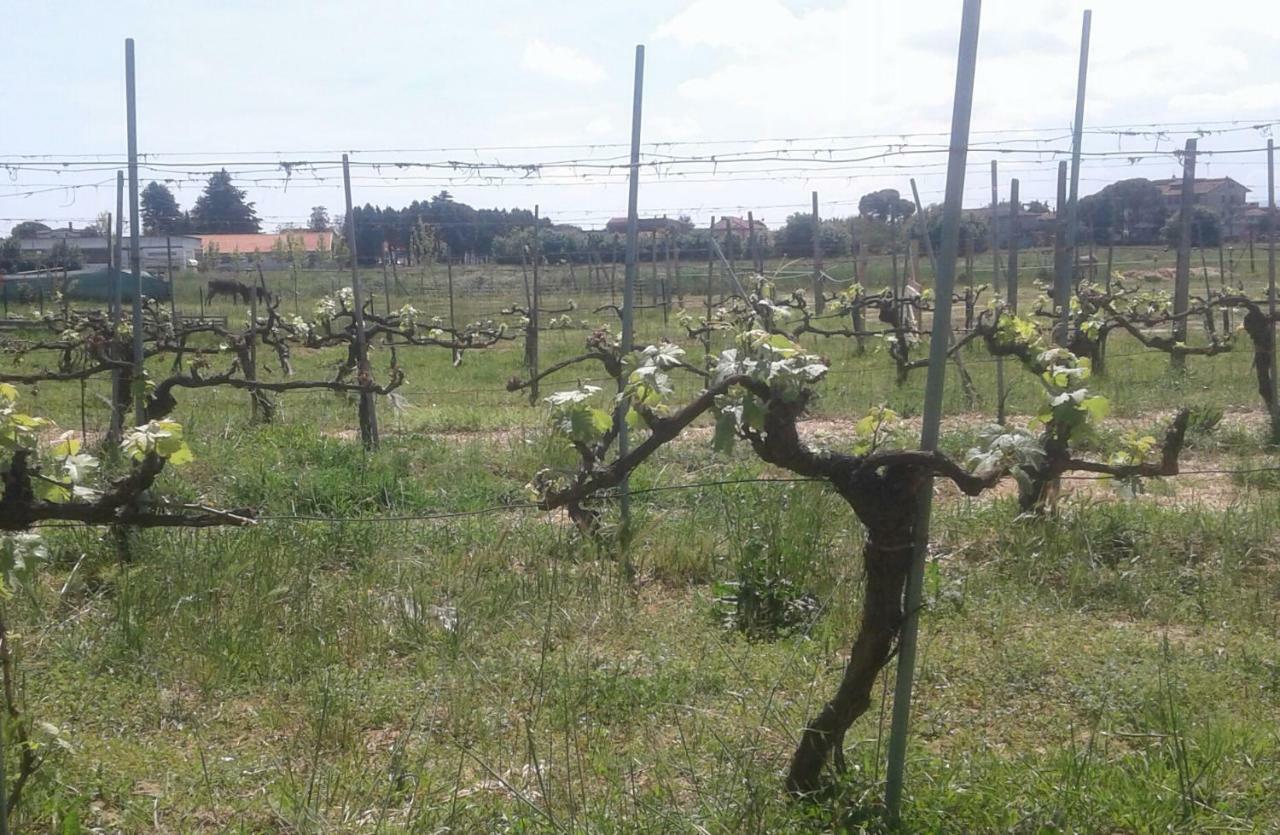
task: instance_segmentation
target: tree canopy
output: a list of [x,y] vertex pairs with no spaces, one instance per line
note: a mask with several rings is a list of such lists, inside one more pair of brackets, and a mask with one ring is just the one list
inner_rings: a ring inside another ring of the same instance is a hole
[[258,233],[261,229],[261,222],[256,213],[253,202],[245,202],[245,191],[234,186],[229,173],[224,169],[211,176],[207,185],[190,213],[191,231],[198,233]]
[[332,226],[328,211],[325,206],[316,206],[311,208],[308,224],[308,230],[314,232],[321,232],[329,230]]
[[[1222,241],[1222,221],[1216,213],[1202,206],[1194,206],[1190,226],[1192,247],[1218,247]],[[1178,214],[1172,213],[1162,231],[1164,242],[1171,246],[1177,246],[1179,242],[1181,226]]]
[[1160,234],[1168,214],[1162,194],[1158,186],[1145,178],[1133,178],[1112,183],[1096,193],[1080,199],[1077,215],[1082,226],[1091,230],[1096,242],[1146,245],[1160,242]]
[[174,195],[165,185],[152,181],[141,191],[141,215],[144,234],[159,235],[177,234],[186,231],[187,220],[180,210]]
[[884,189],[864,195],[860,200],[858,207],[860,215],[888,222],[896,222],[910,217],[914,214],[915,206],[912,201],[904,199],[896,189]]

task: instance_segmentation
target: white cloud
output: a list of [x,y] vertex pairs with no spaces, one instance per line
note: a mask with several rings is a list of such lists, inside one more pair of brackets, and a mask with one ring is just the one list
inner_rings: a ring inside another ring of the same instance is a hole
[[535,39],[525,47],[521,65],[523,69],[557,80],[590,85],[603,81],[606,74],[601,65],[573,47],[548,42],[541,39]]

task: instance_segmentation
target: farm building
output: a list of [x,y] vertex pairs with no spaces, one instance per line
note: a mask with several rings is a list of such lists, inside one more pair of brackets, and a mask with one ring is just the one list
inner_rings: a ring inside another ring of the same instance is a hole
[[758,219],[749,223],[746,218],[726,216],[716,220],[713,230],[718,239],[722,239],[727,235],[731,234],[734,238],[744,240],[748,238],[753,227],[759,240],[764,240],[767,236],[769,230],[766,224]]
[[[23,256],[32,260],[47,259],[56,247],[64,243],[79,250],[81,263],[86,266],[105,265],[109,263],[108,251],[109,239],[93,229],[55,229],[38,232],[35,237],[19,239],[19,247]],[[193,265],[200,245],[200,239],[192,236],[171,236],[143,235],[140,240],[142,265],[145,270],[166,270],[171,258],[175,269],[181,269]],[[123,244],[125,262],[128,263],[130,240],[126,234]]]
[[[638,218],[638,230],[640,234],[663,233],[668,232],[677,233],[690,229],[690,224],[681,220],[664,217],[657,218]],[[606,227],[607,232],[622,234],[626,234],[628,221],[626,217],[614,217],[608,223]]]
[[[1193,189],[1193,205],[1204,207],[1218,214],[1222,220],[1224,233],[1231,238],[1239,234],[1240,216],[1244,210],[1249,188],[1229,177],[1207,179],[1195,178]],[[1167,209],[1173,214],[1180,209],[1182,193],[1182,182],[1179,177],[1152,181],[1160,190]]]
[[230,265],[235,254],[245,257],[256,255],[261,258],[264,268],[282,268],[288,265],[291,250],[299,255],[328,257],[332,253],[334,233],[330,231],[315,232],[291,230],[277,233],[221,234],[203,234],[199,236],[201,259],[216,258],[218,265]]

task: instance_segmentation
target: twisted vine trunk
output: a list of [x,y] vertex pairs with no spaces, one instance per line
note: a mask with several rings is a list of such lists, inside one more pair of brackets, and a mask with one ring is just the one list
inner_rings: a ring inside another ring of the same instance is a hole
[[841,747],[846,730],[870,708],[874,684],[892,655],[894,644],[904,618],[904,592],[911,566],[914,544],[914,528],[918,507],[918,487],[924,475],[912,467],[888,467],[880,474],[861,472],[842,485],[839,473],[831,480],[867,528],[863,556],[866,578],[860,627],[836,693],[806,726],[791,762],[786,786],[793,795],[811,794],[822,786],[823,769],[834,753],[837,763],[843,762]]

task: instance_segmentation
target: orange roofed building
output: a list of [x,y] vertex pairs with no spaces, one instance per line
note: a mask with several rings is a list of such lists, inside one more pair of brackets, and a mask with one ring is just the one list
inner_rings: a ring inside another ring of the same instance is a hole
[[243,255],[258,253],[265,255],[271,254],[281,247],[288,250],[291,240],[294,248],[309,253],[319,252],[327,255],[332,251],[334,233],[330,231],[316,232],[296,230],[291,230],[277,233],[221,234],[199,234],[202,254],[214,249],[224,257],[238,252]]

